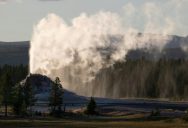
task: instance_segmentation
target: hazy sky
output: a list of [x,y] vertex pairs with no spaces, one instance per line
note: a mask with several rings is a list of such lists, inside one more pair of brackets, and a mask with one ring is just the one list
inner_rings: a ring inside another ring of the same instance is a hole
[[[188,8],[188,0],[0,0],[0,41],[11,41],[30,40],[32,35],[33,27],[36,24],[44,17],[49,13],[54,13],[58,15],[64,19],[68,23],[75,17],[79,16],[83,12],[90,14],[94,14],[100,11],[109,11],[117,13],[124,16],[124,9],[125,5],[132,5],[136,8],[140,8],[142,6],[147,3],[156,3],[157,7],[161,7],[162,12],[158,14],[165,14],[162,16],[158,16],[161,18],[169,16],[170,18],[176,26],[173,34],[182,35],[188,35],[188,14],[187,16]],[[137,17],[135,24],[138,28],[142,28],[143,19],[138,19]],[[132,6],[128,6],[130,12]],[[173,3],[173,5],[169,4]],[[134,17],[135,19],[135,14]]]

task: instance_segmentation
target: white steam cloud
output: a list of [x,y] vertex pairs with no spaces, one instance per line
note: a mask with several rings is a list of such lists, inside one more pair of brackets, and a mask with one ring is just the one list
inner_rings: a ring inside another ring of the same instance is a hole
[[[50,14],[44,18],[35,26],[33,36],[31,41],[30,56],[30,73],[40,73],[48,76],[52,78],[59,76],[63,82],[64,87],[82,94],[83,95],[89,95],[91,90],[85,88],[89,82],[95,78],[95,76],[101,69],[109,67],[118,61],[126,61],[125,55],[131,50],[142,48],[150,49],[151,46],[156,48],[160,51],[171,39],[171,36],[167,36],[167,34],[171,34],[174,30],[176,28],[174,19],[173,21],[169,16],[163,17],[163,12],[155,3],[145,3],[140,9],[136,9],[133,4],[129,3],[123,7],[125,12],[123,17],[119,14],[105,11],[101,11],[93,15],[90,15],[83,13],[79,16],[73,19],[70,24],[67,23],[61,18],[55,14]],[[148,34],[139,34],[140,30],[135,26],[135,22],[143,23],[143,32]],[[144,17],[145,22],[139,22],[139,17]],[[136,18],[131,19],[131,15]],[[137,20],[133,22],[132,20]],[[86,91],[89,91],[87,94]]]

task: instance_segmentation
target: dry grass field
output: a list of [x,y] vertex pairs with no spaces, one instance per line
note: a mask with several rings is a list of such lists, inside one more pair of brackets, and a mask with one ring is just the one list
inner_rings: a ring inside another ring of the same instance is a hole
[[125,117],[121,118],[111,117],[113,118],[107,119],[92,119],[86,120],[88,119],[79,119],[81,120],[73,119],[65,119],[61,118],[61,119],[50,118],[33,120],[29,119],[6,119],[0,120],[0,128],[188,128],[188,122],[184,121],[184,120],[179,118],[169,119],[149,120],[126,120]]

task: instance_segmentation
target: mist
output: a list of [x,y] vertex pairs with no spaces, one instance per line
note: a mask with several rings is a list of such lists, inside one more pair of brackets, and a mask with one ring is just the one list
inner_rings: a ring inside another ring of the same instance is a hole
[[[175,13],[178,13],[183,4],[181,5],[176,3],[178,1],[168,1],[165,5],[148,2],[144,4],[139,8],[136,8],[131,2],[122,7],[122,14],[108,11],[100,11],[95,14],[91,14],[83,13],[73,19],[68,23],[61,17],[52,13],[41,19],[37,25],[35,25],[33,35],[31,40],[30,55],[30,73],[39,73],[48,76],[53,79],[58,76],[61,80],[63,87],[82,95],[90,96],[117,97],[116,94],[109,96],[106,91],[113,89],[115,93],[116,88],[108,88],[108,78],[104,75],[109,75],[106,72],[103,76],[103,85],[99,88],[95,88],[96,78],[100,71],[111,67],[118,62],[125,62],[127,53],[132,50],[140,49],[144,49],[148,51],[153,51],[154,48],[157,53],[163,50],[164,46],[172,40],[172,36],[169,36],[176,30],[180,28],[179,24],[180,21],[169,15],[165,15],[166,9],[173,8]],[[114,82],[115,86],[118,82],[118,81]],[[96,92],[93,92],[94,88]],[[140,24],[138,28],[138,23]]]

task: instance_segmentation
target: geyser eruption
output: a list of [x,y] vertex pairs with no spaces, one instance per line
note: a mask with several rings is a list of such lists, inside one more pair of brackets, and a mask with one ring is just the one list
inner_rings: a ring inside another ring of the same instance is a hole
[[[31,41],[30,56],[30,73],[39,73],[53,78],[59,76],[65,88],[76,92],[82,95],[109,96],[107,94],[108,80],[103,74],[103,84],[99,88],[96,84],[97,82],[96,75],[102,70],[110,67],[117,62],[126,61],[126,55],[130,50],[139,49],[151,50],[153,48],[160,52],[167,43],[171,40],[171,36],[167,36],[167,34],[171,34],[175,28],[173,20],[169,17],[167,17],[163,20],[159,22],[155,16],[162,14],[163,12],[158,11],[154,4],[148,3],[143,6],[143,13],[139,15],[144,15],[146,22],[143,23],[144,28],[142,32],[147,34],[139,34],[140,30],[133,26],[128,22],[126,24],[119,14],[105,11],[101,11],[93,15],[89,15],[83,12],[80,16],[73,19],[70,24],[67,23],[61,18],[55,14],[50,14],[44,18],[35,26],[33,36]],[[111,97],[118,97],[118,88],[112,88],[113,92]],[[136,13],[134,9],[131,9],[131,12],[126,12],[127,19],[129,18],[129,14]],[[132,4],[130,4],[123,9],[130,8]],[[152,13],[153,6],[155,9],[155,13]],[[160,27],[161,23],[163,27]]]

